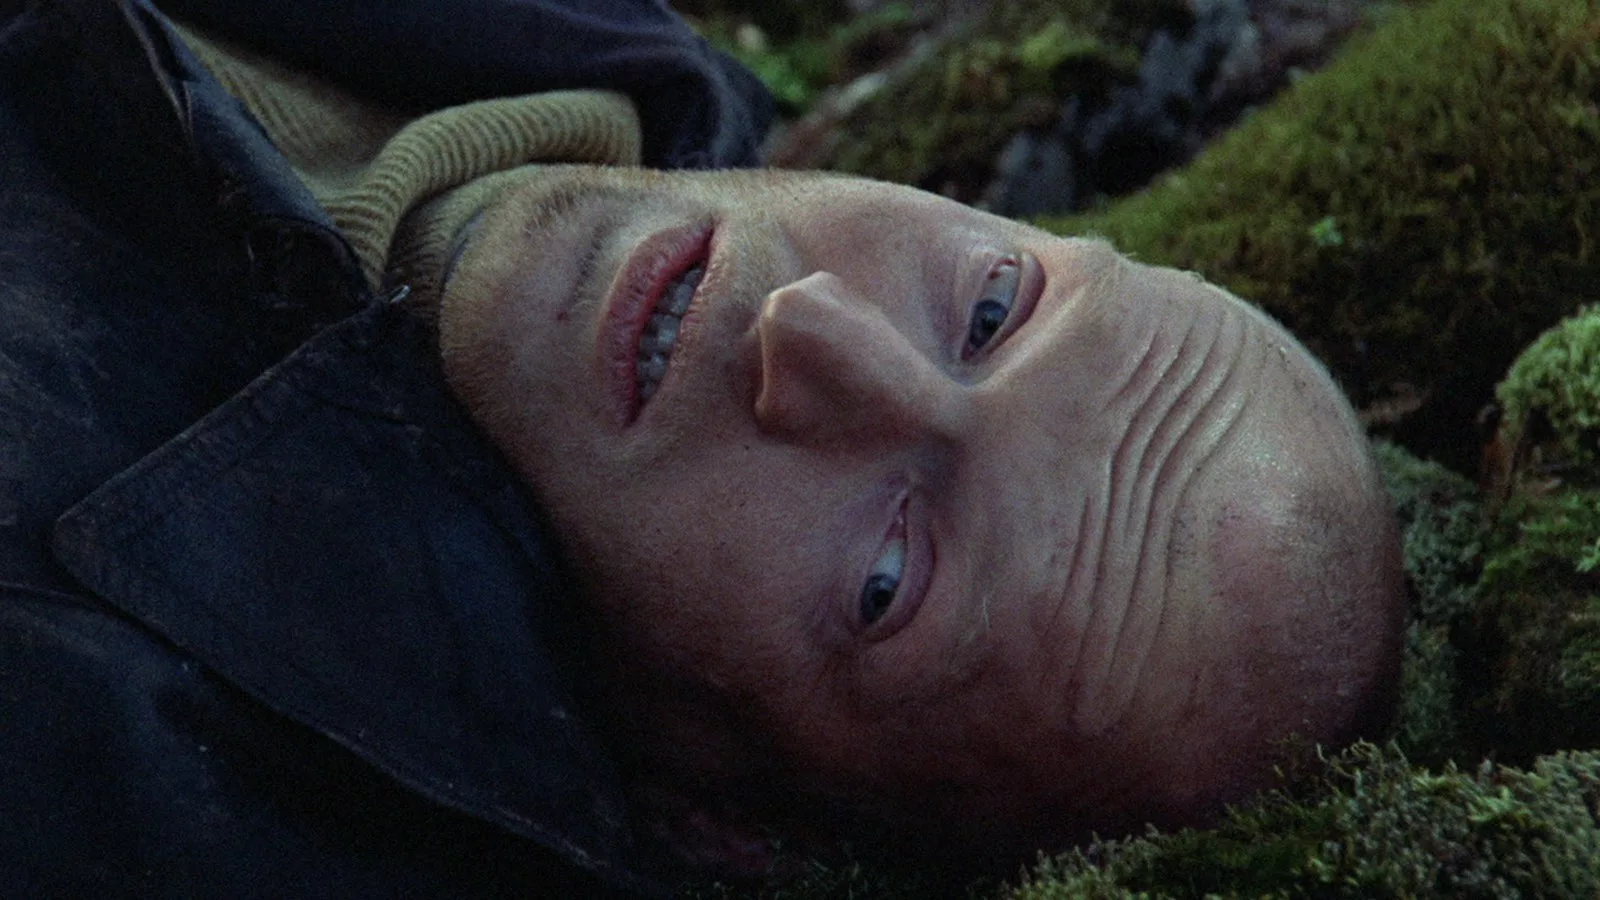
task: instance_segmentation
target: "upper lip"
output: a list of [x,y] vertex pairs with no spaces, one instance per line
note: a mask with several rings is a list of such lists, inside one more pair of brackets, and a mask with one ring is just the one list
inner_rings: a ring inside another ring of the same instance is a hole
[[[605,302],[605,320],[600,331],[599,359],[622,426],[629,424],[638,416],[640,405],[636,387],[635,361],[639,343],[647,322],[666,286],[698,262],[709,260],[714,230],[710,222],[695,222],[658,231],[641,241],[626,258]],[[704,279],[688,312],[683,315],[678,340],[663,386],[671,383],[684,340],[704,289]]]

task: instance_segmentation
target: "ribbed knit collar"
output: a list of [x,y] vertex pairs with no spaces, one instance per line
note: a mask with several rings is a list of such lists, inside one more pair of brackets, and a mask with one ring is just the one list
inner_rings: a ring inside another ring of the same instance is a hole
[[[623,95],[599,90],[554,91],[526,96],[490,99],[428,112],[390,108],[268,58],[179,25],[181,35],[222,85],[252,113],[334,220],[356,253],[369,284],[376,290],[402,280],[424,299],[435,294],[457,230],[484,204],[538,170],[506,174],[531,162],[639,165],[641,134],[636,110]],[[425,202],[428,209],[409,222],[405,218]]]

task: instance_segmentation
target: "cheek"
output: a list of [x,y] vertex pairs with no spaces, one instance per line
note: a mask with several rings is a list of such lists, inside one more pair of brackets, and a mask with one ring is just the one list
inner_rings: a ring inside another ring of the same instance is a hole
[[838,560],[818,544],[813,507],[817,491],[799,479],[773,480],[744,453],[702,456],[675,467],[643,467],[593,460],[588,465],[560,467],[535,488],[602,617],[707,678],[717,682],[768,681],[797,666],[796,657],[811,649],[819,603],[817,583]]
[[1007,437],[978,456],[961,493],[954,497],[951,520],[963,530],[951,543],[963,557],[979,602],[977,629],[987,632],[989,641],[1003,643],[1008,657],[1026,662],[1039,678],[1064,692],[1091,608],[1107,518],[1102,492],[1105,466],[1094,461],[1105,455],[1081,441],[1069,442],[1040,420],[1025,428],[1028,421],[1016,416],[1007,430],[997,423],[986,431]]

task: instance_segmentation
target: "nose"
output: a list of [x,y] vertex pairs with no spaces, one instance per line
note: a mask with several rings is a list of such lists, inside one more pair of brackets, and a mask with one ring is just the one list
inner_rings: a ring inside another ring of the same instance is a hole
[[755,403],[755,416],[762,431],[789,440],[817,445],[842,444],[858,449],[881,448],[884,444],[950,437],[959,428],[960,392],[887,316],[882,308],[852,293],[848,285],[832,273],[817,272],[773,291],[765,298],[757,324],[760,351],[761,381]]

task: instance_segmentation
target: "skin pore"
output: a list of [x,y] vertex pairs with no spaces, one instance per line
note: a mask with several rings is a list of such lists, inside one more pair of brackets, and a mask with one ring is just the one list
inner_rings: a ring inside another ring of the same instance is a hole
[[[440,308],[441,351],[453,389],[535,492],[594,608],[625,730],[662,783],[705,806],[777,779],[805,796],[830,798],[908,835],[937,830],[953,840],[1018,849],[1141,824],[1195,822],[1268,783],[1288,738],[1337,743],[1383,724],[1398,672],[1402,580],[1394,522],[1359,425],[1323,369],[1284,331],[1255,309],[1188,274],[1131,263],[1100,241],[1061,238],[912,189],[834,176],[772,172],[690,174],[554,166],[484,215],[456,267]],[[670,308],[683,273],[703,269],[680,317]]]

